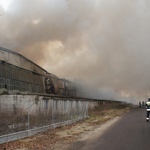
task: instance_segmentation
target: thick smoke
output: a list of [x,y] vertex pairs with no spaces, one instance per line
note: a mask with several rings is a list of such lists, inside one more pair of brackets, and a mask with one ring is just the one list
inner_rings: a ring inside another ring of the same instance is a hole
[[1,26],[0,33],[0,45],[18,52],[24,55],[50,72],[59,76],[76,81],[83,81],[89,88],[94,90],[90,94],[100,98],[115,99],[120,99],[120,97],[125,97],[125,100],[129,101],[128,99],[132,97],[134,102],[137,99],[147,97],[150,89],[150,69],[149,65],[150,63],[149,52],[150,44],[149,40],[150,30],[150,2],[146,0],[76,0],[12,0],[10,7],[5,12],[0,6],[0,12],[4,12],[0,19]]

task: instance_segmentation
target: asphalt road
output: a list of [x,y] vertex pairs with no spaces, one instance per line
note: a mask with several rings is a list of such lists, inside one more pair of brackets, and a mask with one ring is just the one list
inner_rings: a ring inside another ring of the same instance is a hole
[[91,140],[78,142],[71,146],[70,150],[150,150],[150,122],[146,122],[146,112],[145,108],[138,108],[134,109],[124,115],[114,124],[101,135],[97,136],[93,139]]

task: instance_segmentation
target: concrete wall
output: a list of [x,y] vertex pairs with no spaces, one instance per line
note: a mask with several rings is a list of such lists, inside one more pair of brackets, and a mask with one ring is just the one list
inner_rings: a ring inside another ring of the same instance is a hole
[[100,105],[108,105],[121,104],[121,102],[113,101],[97,100],[78,98],[52,96],[44,95],[45,96],[39,95],[0,95],[0,136],[13,133],[41,127],[54,124],[61,124],[66,123],[71,121],[80,120],[85,118],[88,117],[88,113],[89,109],[92,109]]
[[[98,100],[96,100],[71,98],[63,97],[51,96],[47,96],[29,95],[0,95],[0,112],[5,112],[16,113],[20,110],[24,112],[29,112],[29,110],[31,114],[35,114],[47,111],[51,111],[52,107],[54,108],[52,109],[57,109],[58,111],[62,109],[62,104],[64,108],[68,107],[72,107],[72,108],[77,105],[81,105],[85,103],[83,102],[87,102],[89,110],[94,108],[100,104],[100,105],[119,104],[121,104],[121,102],[117,101]],[[77,106],[80,107],[82,106]]]
[[12,133],[24,130],[31,128],[39,127],[55,123],[64,122],[64,121],[76,119],[81,118],[88,116],[88,101],[86,101],[82,99],[78,99],[58,97],[43,96],[33,95],[1,95],[0,98],[0,121],[1,119],[0,126],[0,135],[9,134],[7,133]]

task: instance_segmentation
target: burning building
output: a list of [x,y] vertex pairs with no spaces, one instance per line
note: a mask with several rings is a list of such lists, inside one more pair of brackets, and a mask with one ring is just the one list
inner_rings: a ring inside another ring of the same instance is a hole
[[5,48],[1,47],[0,48],[0,86],[1,90],[3,88],[9,91],[12,90],[17,90],[22,92],[26,91],[32,93],[41,93],[58,95],[71,96],[75,96],[76,94],[76,90],[72,82],[69,81],[64,79],[61,79],[54,75],[50,73],[49,73],[44,69],[25,57],[20,54]]

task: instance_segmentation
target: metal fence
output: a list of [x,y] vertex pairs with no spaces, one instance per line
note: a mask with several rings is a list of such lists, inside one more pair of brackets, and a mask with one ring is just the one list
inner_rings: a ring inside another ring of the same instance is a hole
[[7,135],[0,136],[0,144],[1,144],[12,141],[17,140],[24,138],[29,137],[41,132],[47,131],[49,129],[54,129],[54,128],[66,125],[71,124],[83,119],[84,118],[77,118],[79,119],[75,119],[66,121],[53,124],[45,126],[32,129],[26,130],[27,131],[22,131],[10,134],[5,134]]
[[87,117],[88,117],[88,101],[82,99],[78,100],[79,99],[73,100],[65,99],[67,98],[61,99],[49,99],[45,96],[42,101],[41,100],[38,108],[35,100],[32,104],[30,103],[28,107],[28,108],[21,109],[15,108],[16,106],[12,105],[14,106],[13,111],[8,111],[7,109],[7,114],[5,114],[6,110],[6,108],[3,112],[1,108],[0,118],[1,120],[0,127],[0,144],[10,141],[11,141],[31,136],[40,132],[60,126],[72,123],[83,119]]

